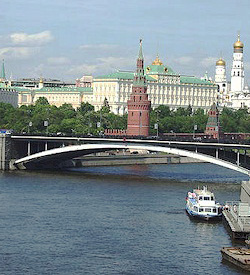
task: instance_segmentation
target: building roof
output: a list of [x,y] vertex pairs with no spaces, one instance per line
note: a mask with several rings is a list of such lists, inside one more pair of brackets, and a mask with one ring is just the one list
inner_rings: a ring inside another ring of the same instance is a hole
[[210,85],[215,85],[214,83],[206,80],[203,80],[199,78],[192,76],[180,76],[180,82],[183,84],[195,84]]
[[[120,79],[133,80],[134,78],[134,72],[122,71],[117,71],[117,72],[106,75],[102,75],[102,76],[95,77],[95,79]],[[149,81],[156,81],[155,79],[147,75],[146,74],[146,79]]]
[[31,89],[23,87],[12,87],[18,91],[27,91],[40,92],[79,92],[92,93],[92,88],[90,87],[44,87],[40,89]]

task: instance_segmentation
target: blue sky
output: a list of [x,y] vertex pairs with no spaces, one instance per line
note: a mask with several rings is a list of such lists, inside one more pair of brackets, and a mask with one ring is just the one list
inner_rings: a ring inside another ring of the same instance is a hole
[[85,74],[99,75],[113,72],[118,69],[134,70],[138,49],[139,39],[143,38],[143,48],[146,64],[151,64],[157,53],[164,64],[169,66],[176,72],[180,74],[202,76],[206,71],[214,78],[215,62],[219,57],[221,53],[227,64],[227,73],[229,81],[232,60],[233,44],[236,40],[238,29],[241,34],[241,39],[244,44],[245,75],[250,81],[250,41],[249,22],[250,0],[212,0],[206,1],[200,0],[88,0],[1,0],[0,19],[0,58],[5,60],[6,73],[9,77],[12,73],[13,78],[42,76],[48,78],[56,78],[66,80],[73,80]]

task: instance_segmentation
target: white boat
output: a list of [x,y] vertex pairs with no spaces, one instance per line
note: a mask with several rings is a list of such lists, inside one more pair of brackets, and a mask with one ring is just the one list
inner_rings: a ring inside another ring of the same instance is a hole
[[204,186],[202,190],[198,189],[194,189],[193,192],[188,192],[188,194],[186,200],[186,210],[187,212],[190,216],[202,219],[208,220],[213,219],[217,219],[222,217],[222,208],[220,204],[216,203],[214,194],[212,192],[208,191],[206,186]]

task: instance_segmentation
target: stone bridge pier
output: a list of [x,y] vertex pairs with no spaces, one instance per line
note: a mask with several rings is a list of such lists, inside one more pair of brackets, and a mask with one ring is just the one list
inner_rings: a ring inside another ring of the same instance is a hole
[[12,152],[13,154],[11,143],[11,138],[9,135],[5,134],[0,134],[0,170],[9,170],[11,158],[12,158]]

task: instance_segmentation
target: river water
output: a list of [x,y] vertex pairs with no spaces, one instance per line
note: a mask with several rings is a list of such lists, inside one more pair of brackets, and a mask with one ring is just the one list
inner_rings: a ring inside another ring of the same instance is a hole
[[185,201],[186,193],[199,185],[201,187],[205,183],[215,194],[218,201],[223,203],[227,200],[238,200],[240,192],[240,181],[249,179],[242,174],[210,164],[174,164],[170,165],[148,165],[84,168],[65,171],[47,171],[33,172],[21,171],[0,173],[0,221],[0,274],[106,274],[229,274],[242,274],[242,270],[221,261],[220,247],[235,245],[221,222],[213,223],[195,221],[189,218],[185,212]]

